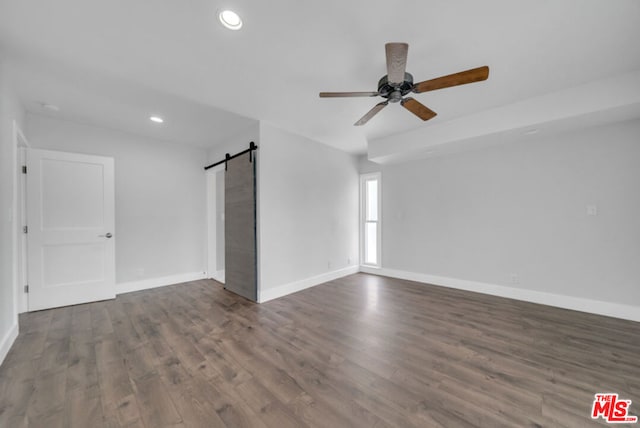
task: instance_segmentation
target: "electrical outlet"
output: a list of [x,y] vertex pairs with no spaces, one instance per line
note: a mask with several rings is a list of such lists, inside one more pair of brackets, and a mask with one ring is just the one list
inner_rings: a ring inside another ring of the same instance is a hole
[[587,205],[586,209],[587,215],[592,216],[596,216],[597,214],[597,205],[593,204],[589,204],[591,205]]
[[510,280],[512,285],[518,285],[520,282],[520,278],[518,274],[511,274],[510,276]]
[[351,265],[351,258],[348,258],[347,261],[347,265]]
[[139,268],[135,270],[135,272],[137,277],[140,278],[144,277],[145,273],[145,269],[143,268]]
[[327,266],[328,269],[331,269],[331,263],[332,262],[328,261]]

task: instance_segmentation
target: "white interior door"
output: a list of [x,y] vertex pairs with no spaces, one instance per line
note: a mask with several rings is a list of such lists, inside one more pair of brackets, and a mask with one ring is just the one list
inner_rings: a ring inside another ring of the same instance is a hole
[[112,158],[43,150],[29,149],[27,153],[27,198],[29,307],[30,311],[115,298],[114,185],[114,166]]

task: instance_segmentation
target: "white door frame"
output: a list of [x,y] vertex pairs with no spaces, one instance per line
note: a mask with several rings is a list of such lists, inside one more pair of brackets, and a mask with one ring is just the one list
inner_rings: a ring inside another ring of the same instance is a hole
[[26,224],[26,185],[25,174],[22,173],[22,167],[26,165],[26,160],[25,149],[31,147],[15,119],[13,122],[13,137],[12,158],[14,161],[13,174],[13,222],[12,245],[14,296],[14,308],[17,314],[28,311],[28,296],[25,292],[24,286],[28,283],[27,274],[27,257],[26,236],[23,231],[23,228]]
[[220,239],[220,233],[224,234],[224,227],[221,231],[217,226],[217,216],[218,208],[217,193],[219,173],[224,171],[224,164],[206,170],[207,230],[207,277],[223,283],[225,283],[224,266],[218,266],[217,260],[218,256],[217,251],[218,240]]

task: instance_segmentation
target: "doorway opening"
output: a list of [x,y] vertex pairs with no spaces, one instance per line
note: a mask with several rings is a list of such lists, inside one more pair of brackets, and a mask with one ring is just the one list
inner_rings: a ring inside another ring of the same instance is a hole
[[208,236],[207,267],[208,277],[224,284],[225,282],[225,173],[224,164],[215,168],[209,169],[206,174],[207,184],[207,214]]

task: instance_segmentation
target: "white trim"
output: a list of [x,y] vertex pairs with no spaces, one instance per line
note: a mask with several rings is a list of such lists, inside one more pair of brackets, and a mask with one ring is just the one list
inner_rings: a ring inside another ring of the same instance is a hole
[[190,273],[180,274],[156,278],[153,278],[136,281],[125,282],[116,284],[116,294],[119,294],[137,291],[187,282],[205,279],[207,276],[205,272],[194,272]]
[[[26,209],[26,175],[22,174],[22,167],[26,165],[26,149],[32,148],[16,120],[13,120],[13,161],[15,162],[13,175],[14,183],[13,224],[13,254],[12,254],[14,269],[13,279],[14,283],[14,308],[16,315],[28,311],[28,294],[24,293],[24,286],[28,284],[27,275],[27,237],[22,231],[23,226],[27,226]],[[18,218],[18,212],[22,215]]]
[[329,272],[319,275],[301,280],[278,286],[277,287],[265,290],[260,293],[258,302],[262,303],[291,294],[317,285],[353,274],[357,273],[359,270],[359,266],[350,266],[345,268]]
[[13,139],[11,150],[11,193],[11,217],[10,221],[11,227],[11,256],[12,276],[11,280],[13,285],[13,317],[16,322],[19,312],[18,297],[19,284],[18,265],[19,257],[18,230],[23,225],[18,223],[18,190],[19,182],[18,175],[21,167],[18,161],[19,150],[18,149],[19,142],[18,125],[14,119],[12,123]]
[[23,218],[25,213],[24,208],[24,178],[21,171],[23,165],[26,165],[23,153],[21,149],[30,147],[29,143],[15,118],[12,122],[12,138],[13,138],[11,151],[12,163],[12,232],[11,236],[12,242],[12,264],[13,268],[12,277],[12,281],[14,289],[13,299],[14,313],[17,321],[17,317],[19,313],[23,312],[24,300],[23,283],[24,276],[21,264],[22,257],[18,256],[24,251],[22,228],[27,222],[22,218],[18,218],[19,213],[18,204],[22,204],[23,209],[21,211]]
[[15,322],[10,329],[5,335],[5,336],[0,343],[0,364],[2,364],[13,344],[18,336],[19,332],[19,324]]
[[24,288],[28,283],[28,251],[27,242],[28,244],[27,234],[23,233],[20,228],[27,225],[26,196],[26,174],[22,174],[21,167],[26,165],[26,147],[19,147],[20,160],[19,164],[18,195],[17,199],[20,206],[20,210],[21,215],[19,219],[19,224],[17,224],[19,237],[17,242],[18,246],[17,251],[19,262],[17,268],[18,279],[15,290],[18,308],[18,314],[23,313],[28,311],[28,294],[24,292]]
[[361,265],[360,272],[384,276],[458,289],[540,304],[567,309],[640,322],[640,307],[610,302],[601,301],[537,291],[528,289],[522,289],[493,284],[447,277],[383,268],[372,268]]

